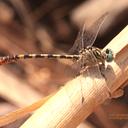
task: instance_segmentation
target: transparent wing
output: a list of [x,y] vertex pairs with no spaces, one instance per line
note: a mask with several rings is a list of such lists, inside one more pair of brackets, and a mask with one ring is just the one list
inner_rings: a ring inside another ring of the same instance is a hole
[[92,26],[87,30],[84,29],[83,33],[82,36],[83,34],[82,39],[83,41],[81,42],[84,42],[84,48],[86,48],[88,46],[92,46],[94,43],[98,34],[101,27],[105,19],[108,14],[109,13],[104,13],[106,14],[103,14],[100,18],[96,20]]
[[82,39],[83,28],[82,27],[78,33],[77,37],[72,47],[69,51],[69,53],[74,54],[72,53],[78,54],[80,50],[80,47]]
[[81,28],[78,34],[75,42],[72,48],[71,48],[69,52],[72,53],[78,52],[83,48],[84,50],[87,46],[91,46],[93,45],[95,41],[101,26],[102,26],[103,22],[104,22],[105,18],[108,14],[109,13],[106,13],[100,17],[97,21],[95,21],[93,25],[88,29],[85,28],[85,25]]

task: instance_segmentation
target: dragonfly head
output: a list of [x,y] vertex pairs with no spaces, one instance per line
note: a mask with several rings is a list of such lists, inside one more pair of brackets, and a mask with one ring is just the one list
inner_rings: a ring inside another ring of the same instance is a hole
[[107,62],[112,62],[114,58],[113,53],[114,52],[110,49],[106,49],[105,52],[105,57]]

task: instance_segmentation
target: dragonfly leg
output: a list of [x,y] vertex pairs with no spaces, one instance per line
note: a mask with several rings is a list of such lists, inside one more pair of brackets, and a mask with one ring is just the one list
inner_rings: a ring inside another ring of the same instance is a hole
[[111,98],[116,98],[120,97],[124,95],[124,90],[121,88],[118,89],[111,94]]

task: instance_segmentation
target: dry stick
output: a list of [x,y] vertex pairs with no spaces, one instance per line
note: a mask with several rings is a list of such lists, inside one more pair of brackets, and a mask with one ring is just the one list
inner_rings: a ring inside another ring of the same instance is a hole
[[[106,85],[103,80],[99,79],[96,84],[94,89],[91,80],[91,78],[81,78],[82,76],[70,82],[72,84],[70,85],[66,85],[61,91],[66,93],[66,98],[68,99],[62,100],[61,97],[63,96],[56,98],[60,101],[55,101],[61,105],[55,106],[60,108],[58,109],[62,109],[62,112],[60,112],[61,115],[59,116],[63,116],[66,118],[61,122],[66,124],[65,128],[66,127],[67,127],[71,124],[69,123],[75,124],[70,126],[71,127],[75,127],[75,125],[79,124],[83,118],[83,117],[87,117],[93,110],[97,104],[98,101],[100,101],[99,104],[103,102],[107,97],[107,91],[105,87]],[[115,62],[111,64],[111,69],[113,66],[113,73],[112,70],[106,71],[106,77],[108,80],[106,81],[108,86],[112,92],[121,86],[122,83],[126,80],[128,75],[127,74],[127,58],[128,36],[127,38],[128,31],[128,27],[126,27],[107,47],[111,48],[115,54],[116,55]],[[7,124],[12,122],[30,113],[38,108],[46,102],[49,98],[53,96],[54,95],[51,95],[27,107],[19,109],[4,116],[0,116],[0,127]],[[44,119],[40,116],[42,113],[39,112],[39,117],[36,118],[35,121],[37,120],[38,122],[38,118],[42,118],[43,119],[43,123],[47,118]],[[86,97],[83,103],[81,102],[81,98],[82,96]],[[63,102],[70,102],[66,104],[66,108],[64,105],[64,109],[61,108],[63,108]],[[59,111],[57,112],[58,108],[53,111],[54,112],[58,115]],[[86,84],[83,89],[82,79]],[[58,117],[57,121],[61,123],[60,119]],[[56,119],[54,124],[53,128],[56,125]],[[79,115],[79,111],[82,113],[80,117]],[[65,123],[65,119],[68,120],[67,123]],[[49,106],[46,110],[48,111]],[[27,127],[25,124],[24,128]],[[81,87],[82,85],[82,89],[81,91]],[[105,95],[103,94],[105,91]],[[51,118],[51,114],[50,116],[49,118]],[[74,109],[73,110],[73,111],[70,110]],[[114,45],[115,42],[115,47]],[[98,90],[93,90],[96,89]],[[101,90],[104,89],[103,91]],[[59,95],[58,93],[57,96]],[[104,97],[99,97],[102,96]],[[83,107],[86,106],[85,108]],[[31,117],[30,120],[31,122]]]
[[[90,74],[90,77],[86,77],[86,73],[85,76],[80,76],[73,80],[69,82],[57,93],[52,97],[42,106],[37,110],[35,112],[20,128],[36,128],[34,127],[41,128],[76,128],[80,123],[81,122],[91,114],[97,106],[101,104],[108,98],[109,98],[109,91],[110,89],[112,93],[116,91],[117,89],[121,87],[122,83],[128,79],[128,29],[128,25],[120,34],[111,41],[107,47],[112,49],[115,55],[115,61],[110,64],[109,63],[107,70],[103,73],[105,73],[106,80],[105,80],[96,74]],[[82,96],[84,97],[84,101],[82,103]],[[91,77],[95,77],[92,79]]]

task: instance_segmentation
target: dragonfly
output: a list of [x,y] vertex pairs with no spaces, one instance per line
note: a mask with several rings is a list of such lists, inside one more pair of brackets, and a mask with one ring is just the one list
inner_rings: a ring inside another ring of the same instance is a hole
[[[102,51],[102,50],[98,48],[93,46],[99,31],[105,19],[106,15],[107,14],[105,14],[100,17],[100,18],[96,20],[92,26],[87,29],[86,30],[85,25],[81,28],[78,34],[75,42],[69,52],[71,54],[42,54],[44,53],[38,54],[22,54],[10,56],[5,56],[0,58],[0,65],[16,62],[19,60],[24,59],[40,58],[59,59],[70,59],[74,61],[76,62],[74,63],[78,70],[79,75],[80,74],[82,74],[86,71],[87,67],[91,67],[97,65],[101,65],[105,66],[105,62],[112,62],[114,58],[112,50],[108,48],[106,50]],[[49,97],[47,97],[47,98],[37,102],[27,107],[23,108],[11,113],[6,116],[0,117],[1,127],[3,124],[7,124],[16,120],[30,113],[35,110],[43,104]],[[11,116],[16,115],[13,119],[11,118],[11,120],[7,120],[5,119],[10,119]]]
[[78,34],[75,42],[73,46],[70,50],[69,54],[33,54],[22,54],[10,56],[6,56],[0,57],[0,65],[11,63],[15,62],[22,59],[42,58],[55,59],[70,59],[74,61],[75,61],[75,67],[77,67],[78,71],[79,74],[83,73],[86,69],[88,67],[95,66],[93,65],[99,64],[104,65],[105,63],[105,61],[110,62],[114,59],[112,50],[110,49],[106,49],[106,50],[102,52],[101,49],[98,48],[93,46],[93,45],[95,41],[99,31],[104,21],[107,14],[104,14],[96,21],[94,23],[89,29],[85,29],[85,25],[81,28]]

